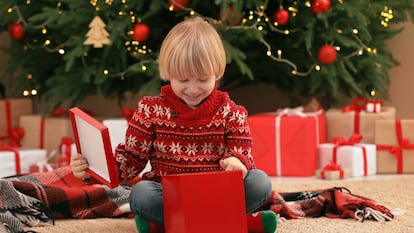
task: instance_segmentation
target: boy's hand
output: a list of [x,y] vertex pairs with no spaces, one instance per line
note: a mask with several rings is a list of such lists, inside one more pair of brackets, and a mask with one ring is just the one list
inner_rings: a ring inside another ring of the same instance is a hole
[[226,171],[241,170],[243,175],[243,180],[247,173],[247,169],[243,163],[236,157],[228,157],[228,158],[220,160],[220,167]]
[[80,154],[75,154],[71,156],[71,160],[70,165],[72,171],[75,177],[82,179],[86,179],[91,177],[89,173],[85,172],[88,167],[89,166],[85,158]]

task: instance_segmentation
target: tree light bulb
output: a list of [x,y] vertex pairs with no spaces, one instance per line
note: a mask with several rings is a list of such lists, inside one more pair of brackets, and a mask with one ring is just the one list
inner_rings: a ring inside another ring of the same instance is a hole
[[109,70],[106,69],[103,71],[104,75],[108,75],[109,74]]
[[29,91],[28,90],[24,90],[22,94],[24,95],[22,96],[29,96]]

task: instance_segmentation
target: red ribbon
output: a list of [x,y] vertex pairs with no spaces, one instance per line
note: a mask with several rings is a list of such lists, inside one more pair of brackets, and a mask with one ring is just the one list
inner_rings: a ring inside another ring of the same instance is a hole
[[21,146],[20,141],[24,136],[25,132],[24,128],[20,127],[14,127],[16,128],[11,128],[9,131],[10,142],[10,146],[15,147],[19,147]]
[[359,126],[360,120],[360,112],[366,109],[366,105],[367,101],[364,97],[359,97],[361,98],[355,98],[353,103],[352,105],[348,105],[343,108],[342,111],[345,112],[355,111],[354,120],[354,133],[355,133],[359,134],[360,132]]
[[133,110],[135,109],[123,108],[122,107],[121,112],[122,114],[127,121],[131,121],[130,120],[132,117],[135,111]]
[[52,111],[51,110],[51,115],[55,117],[63,116],[65,113],[65,109],[64,111],[63,107],[60,106],[58,107]]
[[5,136],[0,136],[0,140],[10,140],[10,146],[15,147],[20,147],[20,140],[24,135],[24,129],[20,127],[16,127],[14,128],[13,129],[12,124],[11,105],[9,100],[4,100],[5,105],[6,117],[6,125],[7,135]]
[[11,114],[11,108],[9,100],[4,100],[6,116],[6,134],[8,134],[4,136],[0,136],[1,141],[2,140],[6,140],[9,139],[9,133],[11,129],[12,125]]
[[339,171],[340,175],[340,178],[343,179],[344,177],[344,172],[341,166],[337,164],[332,160],[330,160],[329,164],[328,164],[324,166],[322,171],[321,172],[321,178],[323,179],[327,178],[325,176],[325,172],[330,171]]
[[[354,134],[347,140],[342,137],[337,137],[332,140],[335,145],[333,149],[333,155],[332,159],[335,164],[337,163],[337,151],[340,146],[344,146],[348,145],[353,146],[361,141],[362,137],[360,134]],[[360,145],[357,145],[361,148],[363,155],[363,162],[364,176],[367,176],[368,171],[367,164],[367,158],[366,149],[364,146]]]
[[45,123],[43,118],[42,116],[40,123],[40,130],[39,141],[40,139],[39,144],[39,148],[44,149],[44,133]]
[[401,120],[395,120],[395,122],[396,136],[398,141],[398,145],[377,145],[377,150],[387,150],[392,154],[394,155],[397,160],[397,173],[399,174],[403,173],[403,149],[414,149],[414,144],[410,144],[410,143],[409,139],[405,138],[403,138],[402,133]]
[[3,144],[0,145],[0,151],[9,151],[14,152],[15,158],[15,170],[16,174],[20,174],[21,172],[20,153],[19,155],[19,151],[11,146],[7,145],[3,143]]

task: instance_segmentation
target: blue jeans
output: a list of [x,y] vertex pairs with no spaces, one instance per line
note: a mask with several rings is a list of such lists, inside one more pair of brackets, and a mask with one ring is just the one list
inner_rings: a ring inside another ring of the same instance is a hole
[[[132,190],[129,200],[132,212],[148,220],[160,225],[164,225],[163,203],[162,196],[162,188],[161,184],[153,181],[144,180],[137,183]],[[270,179],[265,172],[258,169],[252,169],[254,170],[249,170],[244,180],[245,197],[246,209],[246,213],[252,213],[258,210],[269,199],[272,189]]]

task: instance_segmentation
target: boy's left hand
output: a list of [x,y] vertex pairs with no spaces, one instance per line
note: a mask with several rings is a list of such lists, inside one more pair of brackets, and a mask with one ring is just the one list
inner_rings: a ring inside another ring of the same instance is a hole
[[228,157],[228,158],[220,160],[220,167],[226,171],[241,170],[243,175],[243,180],[247,173],[247,169],[243,163],[236,157]]

